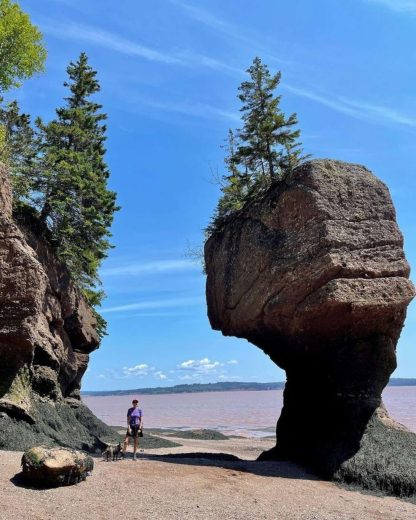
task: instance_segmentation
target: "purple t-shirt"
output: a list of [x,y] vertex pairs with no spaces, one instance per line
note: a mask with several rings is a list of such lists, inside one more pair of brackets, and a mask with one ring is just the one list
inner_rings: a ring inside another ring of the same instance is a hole
[[141,417],[143,416],[142,409],[132,407],[128,409],[127,416],[129,419],[129,423],[132,427],[133,426],[139,425]]

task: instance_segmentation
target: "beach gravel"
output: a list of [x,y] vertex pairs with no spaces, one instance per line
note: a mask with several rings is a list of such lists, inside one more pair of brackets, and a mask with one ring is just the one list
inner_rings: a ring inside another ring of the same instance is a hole
[[[106,463],[97,457],[93,473],[86,481],[74,486],[43,490],[37,490],[24,487],[16,476],[19,470],[22,453],[3,451],[0,458],[0,520],[53,520],[57,519],[102,520],[134,519],[159,520],[176,518],[185,519],[211,519],[226,518],[232,520],[252,518],[270,520],[413,520],[416,516],[416,505],[391,497],[380,497],[349,490],[318,479],[293,463],[256,462],[255,458],[274,441],[269,440],[233,439],[224,441],[182,440],[181,447],[141,451],[139,461],[133,462],[131,454],[123,461]],[[241,460],[222,460],[221,452],[241,458]],[[201,451],[211,454],[209,459],[202,458]],[[178,453],[189,454],[179,458]]]

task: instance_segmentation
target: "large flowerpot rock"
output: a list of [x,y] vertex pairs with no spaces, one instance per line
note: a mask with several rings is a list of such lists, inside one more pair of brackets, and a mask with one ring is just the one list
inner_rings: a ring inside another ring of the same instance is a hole
[[36,487],[56,487],[75,484],[84,480],[93,468],[93,459],[89,456],[82,452],[74,450],[62,448],[49,448],[40,446],[36,446],[26,451],[22,457],[22,474],[25,481]]
[[277,424],[277,446],[263,457],[286,458],[307,464],[324,475],[356,482],[361,480],[364,485],[391,490],[399,473],[416,493],[416,435],[395,427],[381,407],[381,394],[396,366],[396,345],[404,322],[407,306],[414,296],[414,288],[409,279],[409,266],[403,253],[403,238],[397,225],[395,212],[387,187],[364,167],[330,160],[312,160],[297,168],[286,182],[275,186],[231,217],[208,240],[205,246],[208,314],[212,327],[225,335],[245,338],[263,350],[287,375],[283,409]]

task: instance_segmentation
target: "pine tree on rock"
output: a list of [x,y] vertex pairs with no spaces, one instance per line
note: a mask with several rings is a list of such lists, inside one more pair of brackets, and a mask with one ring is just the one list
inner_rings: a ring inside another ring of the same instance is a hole
[[275,183],[282,182],[293,169],[305,159],[299,142],[300,130],[295,128],[298,122],[295,112],[287,118],[280,108],[281,96],[276,95],[275,91],[281,81],[281,73],[279,72],[272,76],[267,66],[263,64],[260,58],[256,57],[248,71],[249,79],[240,84],[238,97],[242,104],[240,111],[243,127],[235,132],[229,129],[227,152],[225,162],[228,173],[222,177],[221,188],[222,195],[219,200],[214,216],[206,231],[207,236],[221,227],[226,218],[243,207],[245,203]]
[[[260,58],[256,57],[251,67],[247,71],[251,79],[243,82],[239,88],[239,98],[243,105],[240,110],[242,114],[243,128],[238,131],[239,143],[235,157],[237,163],[246,165],[254,181],[264,181],[268,183],[281,179],[286,172],[283,165],[291,163],[286,157],[291,151],[300,135],[300,130],[294,128],[298,123],[296,114],[291,114],[287,119],[280,108],[281,97],[273,94],[281,80],[281,73],[279,72],[272,76],[269,71],[267,66],[263,64]],[[292,162],[296,164],[297,160],[293,157]]]
[[98,269],[108,250],[111,246],[108,240],[111,235],[109,230],[113,220],[114,213],[118,208],[116,204],[116,194],[107,188],[109,171],[104,159],[105,153],[106,127],[104,123],[108,116],[101,112],[102,105],[96,103],[89,98],[100,91],[100,86],[96,77],[96,72],[89,66],[87,55],[83,52],[75,63],[71,62],[67,69],[69,80],[63,84],[69,88],[70,94],[66,99],[66,105],[56,110],[57,118],[47,124],[38,119],[37,124],[42,138],[43,166],[45,181],[44,197],[40,217],[50,230],[60,257],[66,263],[73,278],[93,306],[99,304],[103,294],[96,288],[99,284]]

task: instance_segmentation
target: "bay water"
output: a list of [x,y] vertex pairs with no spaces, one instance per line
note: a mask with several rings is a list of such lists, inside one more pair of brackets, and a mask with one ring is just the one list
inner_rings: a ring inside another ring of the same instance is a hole
[[[82,400],[103,422],[115,426],[125,426],[127,409],[131,406],[132,399],[137,398],[143,411],[145,428],[206,429],[218,430],[228,435],[234,434],[249,437],[260,437],[274,434],[275,428],[283,403],[283,390],[268,390],[266,391],[238,391],[170,394],[160,395],[136,395],[83,396]],[[390,416],[416,433],[416,386],[400,387],[386,387],[383,393],[383,399]]]

